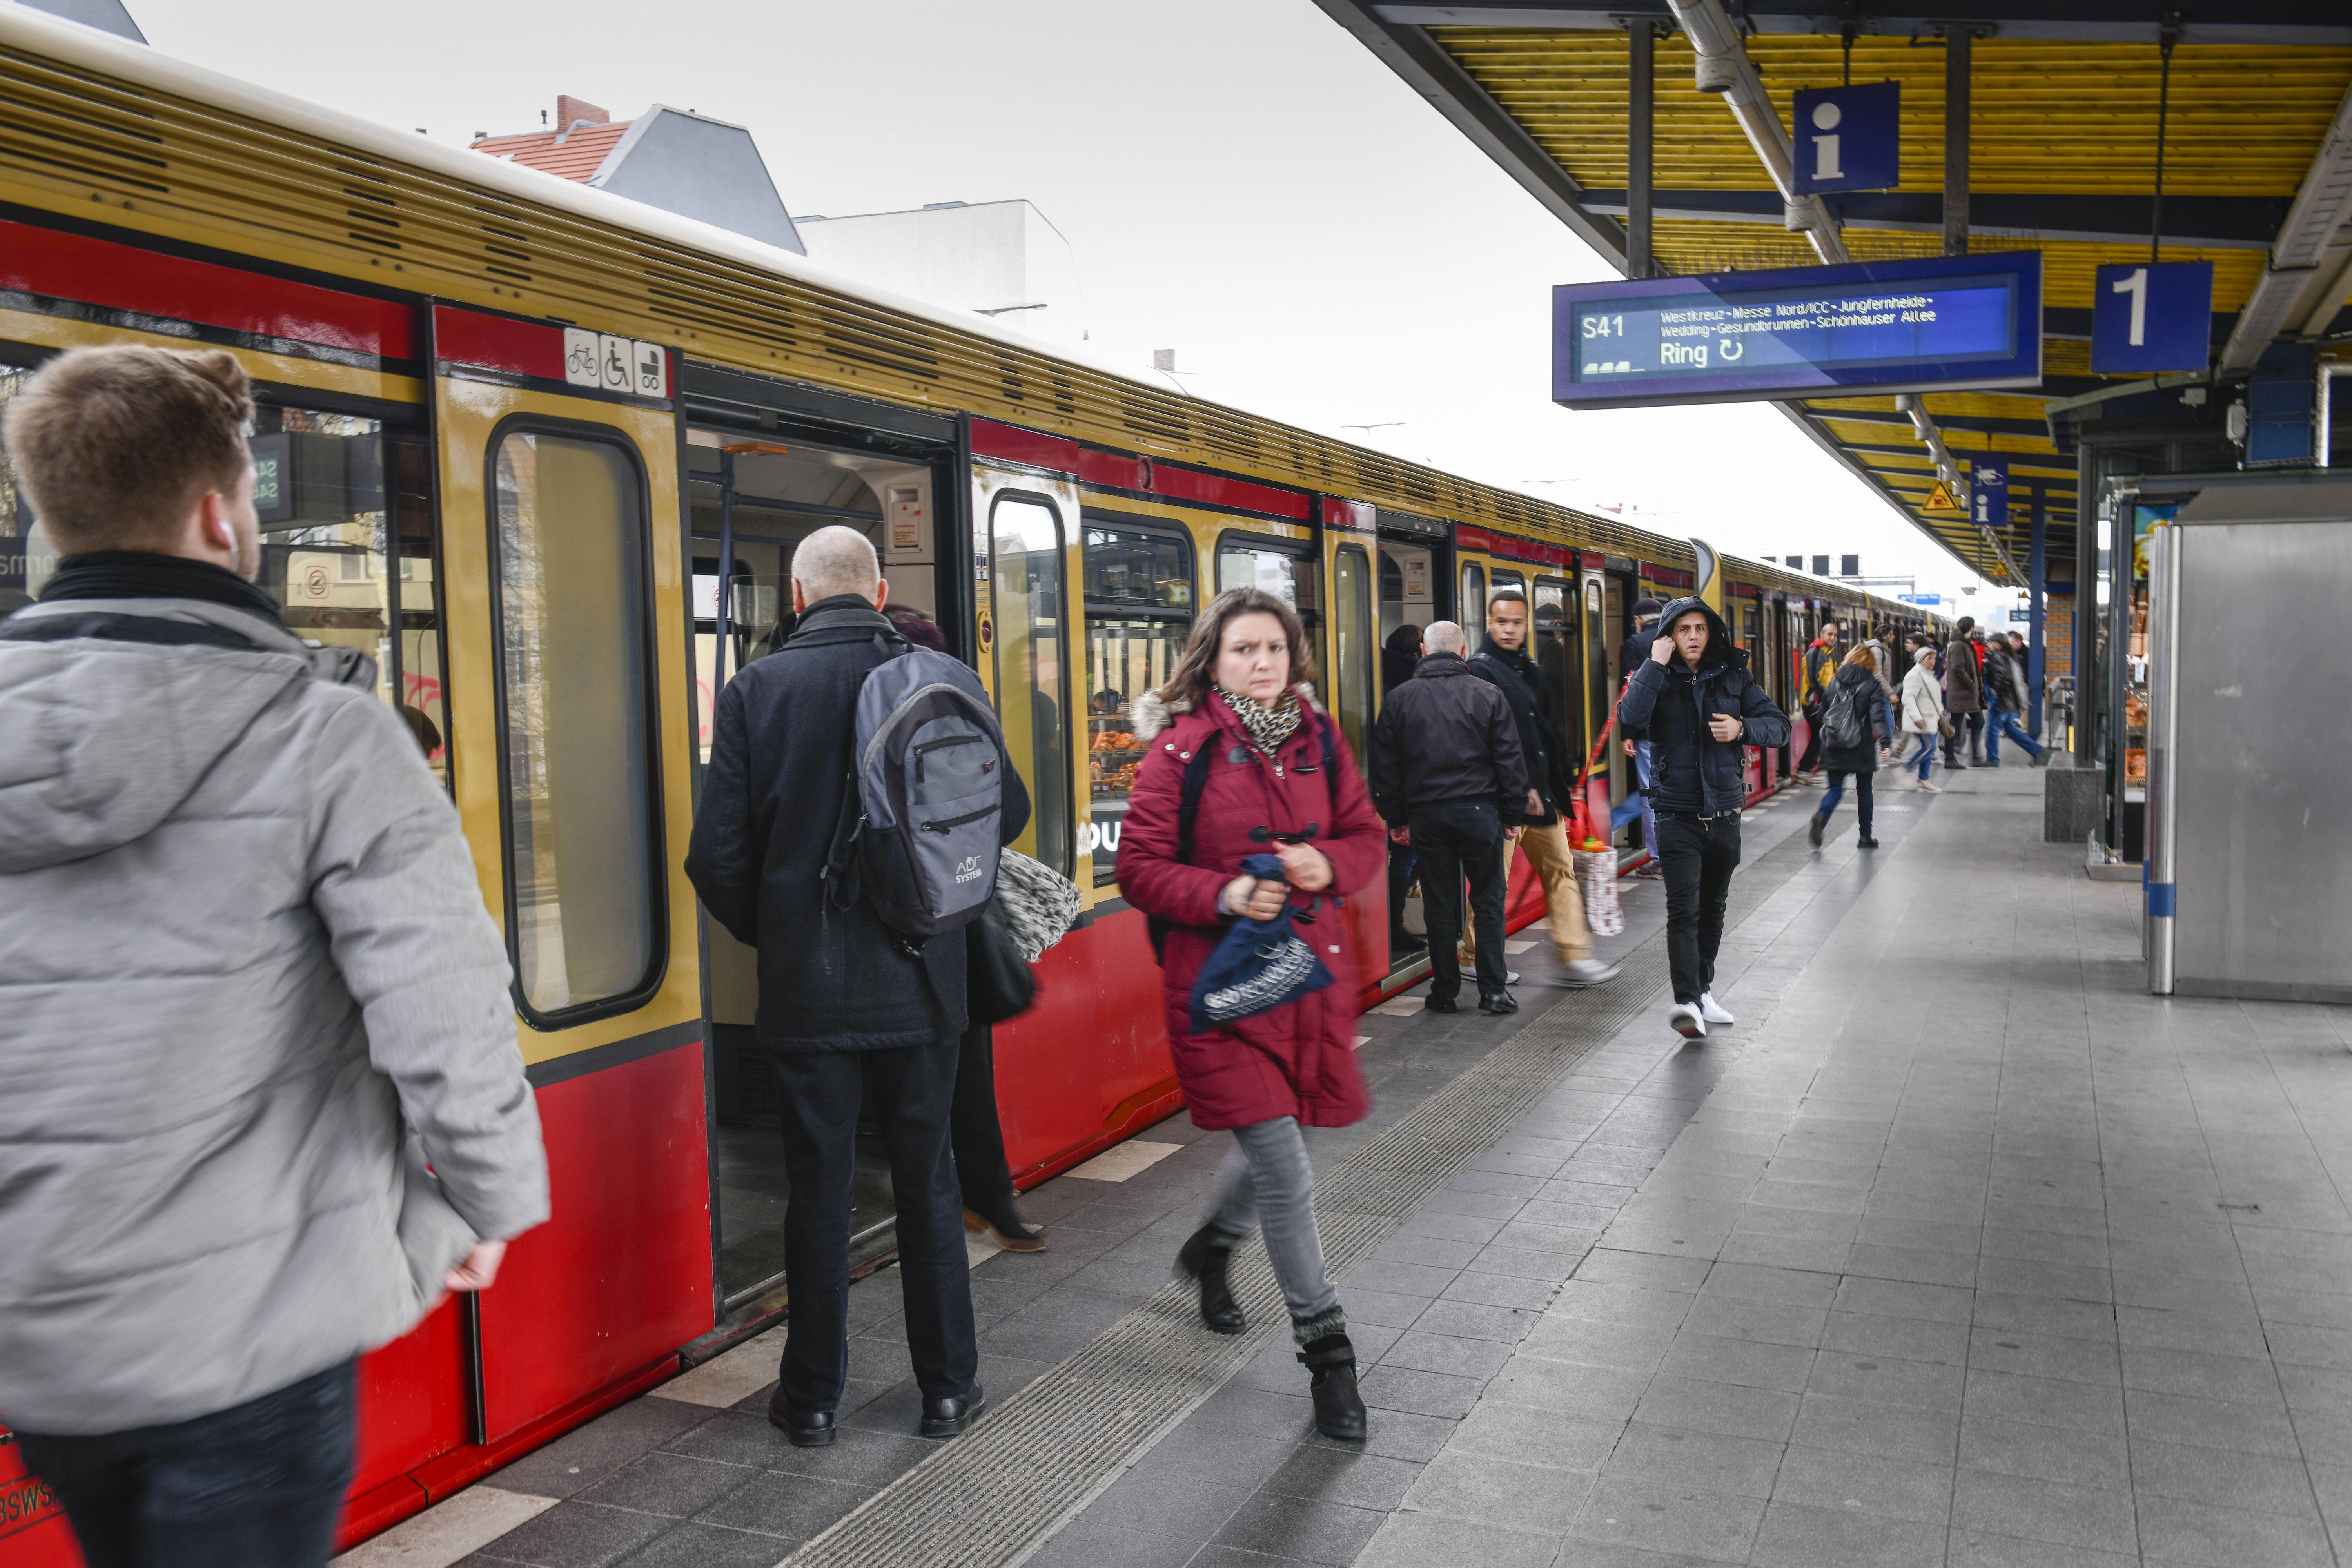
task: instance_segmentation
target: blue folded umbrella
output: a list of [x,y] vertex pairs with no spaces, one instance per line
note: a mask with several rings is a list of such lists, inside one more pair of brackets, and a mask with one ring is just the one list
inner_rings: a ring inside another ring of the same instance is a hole
[[[1335,979],[1311,946],[1291,930],[1298,912],[1287,904],[1269,921],[1236,920],[1197,975],[1190,998],[1192,1027],[1200,1034],[1281,1005],[1333,984]],[[1284,877],[1282,864],[1276,856],[1260,854],[1244,858],[1242,871],[1257,879],[1277,880]]]

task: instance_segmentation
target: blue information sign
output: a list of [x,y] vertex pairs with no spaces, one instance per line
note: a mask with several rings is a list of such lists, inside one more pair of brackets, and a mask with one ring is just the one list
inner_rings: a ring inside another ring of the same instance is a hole
[[1795,398],[1851,387],[1876,392],[2032,385],[2041,381],[2041,254],[2014,251],[1684,278],[1557,286],[1554,289],[1554,402],[1581,407]]
[[1887,81],[1826,89],[1800,89],[1794,94],[1795,143],[1794,182],[1799,195],[1885,189],[1899,184],[1899,82]]
[[1895,595],[1898,601],[1923,607],[1932,607],[1940,605],[1940,594],[1907,594]]
[[1979,462],[1972,468],[1969,479],[1969,515],[1972,521],[1979,525],[1999,528],[2006,527],[2009,520],[2005,468]]
[[2210,357],[2214,268],[2210,261],[2100,265],[2095,270],[2091,366],[2095,374],[2152,374],[2204,370]]

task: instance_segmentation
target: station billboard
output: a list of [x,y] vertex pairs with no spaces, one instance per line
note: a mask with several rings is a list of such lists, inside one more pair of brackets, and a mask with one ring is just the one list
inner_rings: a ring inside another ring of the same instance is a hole
[[1563,285],[1554,288],[1553,400],[1570,408],[1800,398],[1845,391],[1868,394],[2032,386],[2041,381],[2042,256],[2036,251],[2008,251],[1654,279]]

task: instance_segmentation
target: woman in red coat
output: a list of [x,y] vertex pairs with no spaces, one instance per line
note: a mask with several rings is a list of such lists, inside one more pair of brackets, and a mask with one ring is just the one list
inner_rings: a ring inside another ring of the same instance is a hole
[[[1325,1270],[1313,1210],[1312,1177],[1301,1126],[1346,1126],[1362,1118],[1370,1103],[1353,1053],[1358,973],[1337,900],[1381,874],[1387,839],[1354,761],[1332,721],[1311,702],[1312,660],[1298,617],[1281,599],[1247,587],[1223,593],[1202,613],[1172,679],[1135,706],[1135,733],[1148,743],[1120,832],[1119,884],[1129,904],[1168,923],[1162,994],[1176,1073],[1199,1126],[1234,1131],[1238,1145],[1220,1170],[1208,1218],[1180,1253],[1179,1268],[1200,1279],[1202,1319],[1216,1332],[1240,1332],[1244,1323],[1224,1281],[1232,1247],[1260,1224],[1312,1382],[1318,1428],[1334,1438],[1362,1438],[1366,1427],[1344,1316]],[[1296,928],[1337,979],[1331,986],[1208,1033],[1192,1032],[1190,1001],[1194,980],[1236,916],[1271,919],[1289,900],[1318,918]],[[1187,768],[1208,754],[1189,858],[1180,857],[1180,814]],[[1240,870],[1246,855],[1277,854],[1286,879],[1260,881]]]

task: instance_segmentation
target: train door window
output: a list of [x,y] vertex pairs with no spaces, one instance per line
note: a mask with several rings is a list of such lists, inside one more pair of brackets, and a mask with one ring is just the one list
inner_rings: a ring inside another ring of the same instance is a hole
[[648,546],[643,476],[619,440],[514,427],[494,445],[494,537],[508,861],[509,937],[525,1016],[538,1026],[621,1009],[657,982],[661,944],[654,876],[662,853],[654,816],[649,661]]
[[1563,579],[1540,575],[1534,581],[1531,607],[1533,647],[1531,653],[1561,712],[1563,728],[1581,750],[1589,746],[1591,735],[1584,728],[1583,652],[1577,631],[1570,586]]
[[1043,498],[1007,491],[994,499],[990,520],[998,702],[1007,746],[1033,796],[1033,817],[1014,846],[1066,876],[1071,873],[1074,855],[1070,805],[1069,687],[1062,604],[1065,574],[1062,520],[1057,510]]
[[[1583,579],[1584,637],[1588,710],[1596,731],[1613,709],[1630,670],[1621,669],[1622,642],[1631,631],[1625,579],[1614,576],[1588,575]],[[1622,802],[1634,784],[1622,746],[1613,744],[1604,752],[1612,801]]]
[[1461,571],[1461,593],[1458,602],[1460,625],[1474,637],[1484,623],[1486,601],[1485,568],[1476,563],[1464,563]]
[[1411,676],[1417,656],[1420,631],[1436,617],[1433,552],[1428,547],[1383,542],[1379,546],[1379,574],[1381,602],[1381,631],[1383,646],[1382,678],[1383,693]]
[[1129,715],[1136,698],[1171,679],[1191,631],[1193,599],[1190,542],[1182,536],[1087,519],[1084,524],[1082,555],[1086,605],[1087,667],[1087,736],[1090,799],[1081,847],[1091,850],[1097,886],[1115,882],[1119,835],[1138,765],[1145,753]]
[[1379,656],[1375,639],[1371,566],[1361,546],[1339,546],[1334,556],[1332,668],[1327,674],[1327,685],[1345,739],[1362,767],[1368,765],[1365,736],[1372,719]]
[[[1525,600],[1527,595],[1524,575],[1518,572],[1497,567],[1493,571],[1491,592],[1497,595],[1507,590],[1517,591]],[[1481,626],[1485,617],[1482,610],[1481,616]],[[1474,647],[1477,639],[1474,637]]]
[[1218,552],[1218,592],[1253,586],[1279,597],[1299,613],[1311,628],[1319,618],[1315,565],[1300,547],[1283,545],[1229,533],[1220,541]]

